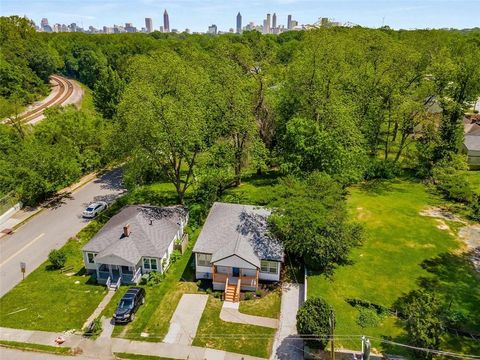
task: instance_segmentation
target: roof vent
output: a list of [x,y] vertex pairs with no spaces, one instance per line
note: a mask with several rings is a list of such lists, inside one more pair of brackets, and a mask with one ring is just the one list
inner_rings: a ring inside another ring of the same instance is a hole
[[123,235],[126,237],[128,237],[130,234],[131,233],[130,224],[126,224],[123,228]]
[[153,225],[153,218],[150,218],[149,220],[149,224],[152,225]]

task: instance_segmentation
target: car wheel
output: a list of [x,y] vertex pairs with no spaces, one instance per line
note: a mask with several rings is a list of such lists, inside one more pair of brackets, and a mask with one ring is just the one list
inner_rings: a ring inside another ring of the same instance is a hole
[[133,312],[130,317],[130,320],[133,321],[134,321],[135,317],[135,315]]

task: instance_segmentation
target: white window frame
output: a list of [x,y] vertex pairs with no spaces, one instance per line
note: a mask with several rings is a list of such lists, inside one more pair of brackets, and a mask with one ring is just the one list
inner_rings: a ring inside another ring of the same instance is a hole
[[[95,262],[94,260],[97,254],[92,252],[86,252],[87,263],[90,264],[94,264]],[[90,256],[91,254],[92,258],[90,260]]]
[[[159,269],[159,262],[157,258],[144,257],[142,265],[145,270],[148,271],[158,271]],[[154,269],[152,265],[153,263],[155,264],[155,268]]]
[[196,253],[197,266],[211,267],[211,262],[212,254],[200,253]]
[[261,260],[261,267],[260,272],[265,273],[274,274],[278,274],[279,264],[277,261]]

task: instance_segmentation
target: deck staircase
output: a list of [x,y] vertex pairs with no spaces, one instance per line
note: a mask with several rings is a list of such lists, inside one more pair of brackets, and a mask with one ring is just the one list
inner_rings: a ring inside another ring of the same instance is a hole
[[225,301],[235,302],[236,289],[236,285],[234,284],[228,284],[225,291]]

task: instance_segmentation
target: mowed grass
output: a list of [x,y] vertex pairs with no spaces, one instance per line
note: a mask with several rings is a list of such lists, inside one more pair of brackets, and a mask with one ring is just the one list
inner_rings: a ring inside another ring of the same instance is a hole
[[25,351],[29,351],[46,353],[50,353],[60,355],[73,355],[71,347],[61,347],[45,345],[41,344],[29,343],[13,341],[0,340],[0,347],[4,347],[8,348],[17,349]]
[[246,314],[258,316],[262,316],[272,318],[278,318],[280,314],[281,300],[281,292],[280,287],[276,289],[268,292],[264,297],[257,299],[248,300],[244,300],[240,302],[239,311]]
[[81,248],[101,226],[95,220],[79,233],[75,239],[70,239],[63,248],[67,255],[66,267],[72,267],[72,269],[62,273],[58,270],[51,270],[48,260],[30,274],[26,278],[0,299],[0,326],[5,327],[51,331],[63,331],[73,329],[80,330],[87,318],[91,315],[107,292],[105,287],[97,285],[89,275],[85,274]]
[[223,302],[210,295],[201,319],[193,345],[198,346],[218,349],[230,352],[238,353],[265,358],[270,356],[275,330],[270,328],[226,322],[220,319],[220,313]]
[[466,171],[465,174],[473,190],[478,194],[480,194],[480,171]]
[[[480,281],[478,276],[474,274],[472,267],[461,253],[464,244],[448,231],[437,228],[439,223],[436,219],[419,215],[420,211],[430,206],[438,205],[442,200],[427,192],[423,184],[408,181],[392,181],[388,182],[378,182],[351,188],[348,198],[349,209],[352,216],[364,224],[366,231],[366,239],[362,246],[353,250],[351,256],[352,264],[337,269],[330,280],[322,275],[308,276],[308,297],[320,296],[333,306],[336,312],[337,322],[336,335],[367,335],[373,338],[373,347],[386,349],[377,339],[387,337],[400,341],[405,341],[403,323],[393,316],[384,318],[379,326],[362,328],[357,323],[358,310],[347,303],[345,299],[354,298],[365,300],[391,308],[398,298],[426,283],[425,279],[435,279],[438,283],[438,290],[444,298],[452,302],[452,309],[468,313],[470,321],[469,328],[478,332],[480,321]],[[473,348],[471,343],[461,338],[450,339],[446,338],[444,346],[452,350],[469,352],[480,350]],[[360,341],[339,341],[334,345],[359,349]],[[402,353],[401,348],[389,348],[389,352]],[[456,228],[450,223],[452,229]]]

